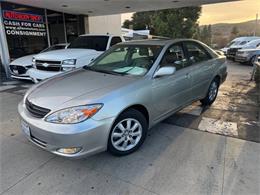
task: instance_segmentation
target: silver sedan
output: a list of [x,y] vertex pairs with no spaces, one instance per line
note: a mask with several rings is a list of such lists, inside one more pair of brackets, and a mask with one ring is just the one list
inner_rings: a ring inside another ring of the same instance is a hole
[[203,105],[211,105],[216,98],[220,84],[226,80],[227,70],[225,63],[225,58],[201,42],[188,39],[180,39],[178,40],[159,40],[139,41],[122,43],[114,46],[87,66],[46,80],[32,87],[26,94],[23,100],[18,106],[23,131],[30,141],[42,148],[58,155],[74,158],[81,157],[107,150],[115,155],[127,155],[137,150],[144,142],[148,129],[194,101],[200,100]]

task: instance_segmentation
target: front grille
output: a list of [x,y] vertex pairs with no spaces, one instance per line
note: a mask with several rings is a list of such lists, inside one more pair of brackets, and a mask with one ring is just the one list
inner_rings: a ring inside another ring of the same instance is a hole
[[10,69],[12,73],[16,75],[25,74],[27,70],[25,67],[16,65],[10,65]]
[[61,66],[51,66],[45,67],[41,65],[38,65],[37,63],[36,67],[38,70],[51,71],[60,71],[61,70]]
[[60,65],[61,63],[61,61],[57,61],[43,60],[36,60],[36,64],[39,63],[41,64],[46,63],[52,65]]
[[237,52],[240,48],[231,48],[227,50],[227,54],[233,56],[235,56]]
[[31,114],[35,117],[38,118],[42,118],[52,110],[49,109],[40,107],[36,105],[35,105],[28,101],[28,99],[26,99],[26,107],[27,109],[30,113]]
[[50,61],[40,60],[36,60],[36,67],[38,70],[51,71],[61,71],[61,61]]

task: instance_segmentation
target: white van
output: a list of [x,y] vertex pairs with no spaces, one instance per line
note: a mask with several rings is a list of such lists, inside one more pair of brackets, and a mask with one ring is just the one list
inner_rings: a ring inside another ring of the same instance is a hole
[[234,59],[237,51],[240,49],[241,49],[250,42],[257,39],[260,39],[260,37],[252,36],[250,37],[241,37],[237,43],[232,45],[233,46],[228,47],[230,48],[228,49],[226,54],[227,58],[232,59]]

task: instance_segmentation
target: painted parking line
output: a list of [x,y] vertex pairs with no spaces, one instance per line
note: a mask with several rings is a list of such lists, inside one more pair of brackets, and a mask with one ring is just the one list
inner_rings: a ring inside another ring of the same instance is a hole
[[178,112],[182,113],[189,114],[196,116],[200,116],[202,112],[203,108],[201,106],[195,105],[191,105],[186,107],[180,111]]
[[20,81],[5,81],[7,82],[3,82],[2,84],[7,85],[11,85],[22,84],[22,82]]
[[28,88],[34,85],[33,83],[31,84],[22,84],[21,87]]
[[20,95],[23,95],[29,90],[27,89],[21,89],[14,92],[18,94]]
[[225,135],[229,136],[233,136],[237,137],[238,135],[238,130],[237,123],[233,122],[228,122],[216,119],[204,117],[202,117],[202,119],[200,122],[199,127],[198,125],[198,130],[205,131],[217,134]]
[[14,85],[2,85],[4,86],[0,86],[0,92],[3,91],[17,87]]

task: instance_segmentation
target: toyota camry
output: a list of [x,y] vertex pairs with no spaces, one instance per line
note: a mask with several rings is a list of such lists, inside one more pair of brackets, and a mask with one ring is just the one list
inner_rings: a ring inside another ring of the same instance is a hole
[[227,70],[224,57],[199,41],[188,39],[177,39],[175,40],[151,40],[127,42],[115,45],[92,62],[84,67],[73,70],[43,81],[33,86],[25,95],[23,100],[18,107],[21,118],[22,129],[27,138],[39,147],[61,156],[74,158],[83,157],[106,150],[115,155],[126,155],[135,151],[143,144],[148,130],[156,124],[195,101],[201,100],[202,105],[211,105],[217,96],[219,86],[226,80]]

